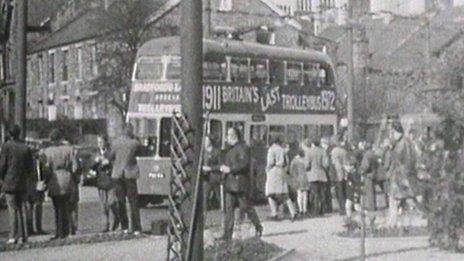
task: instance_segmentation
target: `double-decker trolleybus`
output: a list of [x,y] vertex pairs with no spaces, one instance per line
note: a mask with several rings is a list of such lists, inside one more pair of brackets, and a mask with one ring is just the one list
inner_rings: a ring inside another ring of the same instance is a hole
[[[335,103],[336,95],[334,72],[331,61],[326,54],[313,50],[294,49],[226,39],[203,39],[204,60],[203,67],[203,105],[203,109],[209,111],[209,131],[224,147],[226,132],[229,127],[238,127],[242,132],[245,140],[251,147],[253,179],[258,197],[264,190],[266,154],[269,143],[269,135],[282,134],[290,147],[296,150],[300,141],[307,138],[336,134],[337,118]],[[169,194],[170,164],[170,121],[173,111],[181,111],[180,96],[181,89],[180,82],[181,65],[179,37],[168,37],[150,40],[139,49],[134,69],[133,82],[127,119],[134,128],[136,136],[143,140],[146,145],[152,148],[146,156],[137,158],[142,175],[138,181],[141,205],[156,201]]]

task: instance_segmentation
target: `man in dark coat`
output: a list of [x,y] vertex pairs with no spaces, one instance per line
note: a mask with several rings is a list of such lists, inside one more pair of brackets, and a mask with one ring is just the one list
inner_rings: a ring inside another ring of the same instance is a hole
[[[137,202],[138,193],[137,180],[139,177],[139,170],[136,158],[141,150],[141,145],[133,136],[132,128],[129,124],[125,128],[122,136],[114,141],[111,148],[111,153],[109,158],[113,163],[112,176],[114,187],[110,193],[115,193],[117,199],[117,203],[119,211],[119,219],[124,233],[132,232],[136,235],[140,234],[141,228],[140,211]],[[129,226],[126,205],[126,196],[129,204],[131,219],[131,231],[129,230]]]
[[25,199],[27,192],[27,183],[33,171],[33,158],[31,150],[29,148],[20,138],[21,131],[19,126],[15,125],[9,132],[10,137],[11,139],[2,146],[0,157],[0,178],[2,185],[2,190],[5,194],[9,215],[10,230],[8,244],[13,244],[18,242],[19,235],[18,232],[18,226],[21,230],[23,243],[27,241],[27,235],[24,224],[24,218],[22,210],[22,205]]
[[224,176],[224,184],[226,193],[225,198],[225,210],[224,233],[220,239],[225,240],[231,240],[232,238],[234,223],[234,211],[237,205],[240,209],[242,213],[246,213],[248,217],[255,227],[257,236],[261,236],[263,228],[261,224],[258,216],[255,210],[251,205],[248,197],[249,193],[248,193],[250,182],[250,158],[248,146],[241,140],[241,135],[239,130],[235,128],[229,128],[227,132],[227,142],[229,146],[225,154],[223,164],[219,167]]

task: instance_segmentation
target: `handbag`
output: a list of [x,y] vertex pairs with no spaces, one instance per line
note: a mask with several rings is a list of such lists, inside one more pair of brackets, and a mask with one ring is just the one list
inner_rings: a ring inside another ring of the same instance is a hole
[[88,171],[83,174],[83,186],[96,187],[97,187],[97,175],[98,177],[97,169],[93,167]]
[[97,173],[96,184],[96,185],[99,189],[106,190],[110,189],[112,186],[113,185],[111,177],[110,172],[105,170],[101,170]]

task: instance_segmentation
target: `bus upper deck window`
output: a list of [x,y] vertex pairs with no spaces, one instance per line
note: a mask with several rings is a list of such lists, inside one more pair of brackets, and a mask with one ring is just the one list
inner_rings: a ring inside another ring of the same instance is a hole
[[270,68],[269,67],[270,79],[270,83],[275,84],[284,84],[285,82],[285,63],[282,61],[275,60],[269,62]]
[[302,75],[302,68],[301,63],[289,62],[287,64],[287,84],[290,85],[301,85]]
[[140,59],[137,63],[135,77],[135,79],[140,80],[158,80],[162,78],[163,72],[163,64],[160,59]]
[[245,58],[232,58],[231,61],[231,73],[232,81],[235,82],[248,83],[249,81],[249,64],[247,59]]
[[203,63],[203,79],[207,81],[225,81],[226,79],[227,71],[227,67],[225,62],[208,61]]
[[304,85],[310,87],[314,87],[318,86],[318,66],[315,64],[310,64],[305,63],[303,68],[304,76]]
[[262,84],[269,83],[269,81],[268,60],[252,60],[251,65],[251,82],[257,84]]
[[180,58],[171,58],[169,62],[168,61],[166,76],[167,79],[174,80],[180,79],[181,71],[181,62]]
[[322,85],[324,86],[328,84],[327,70],[324,68],[320,68],[318,72],[318,82]]

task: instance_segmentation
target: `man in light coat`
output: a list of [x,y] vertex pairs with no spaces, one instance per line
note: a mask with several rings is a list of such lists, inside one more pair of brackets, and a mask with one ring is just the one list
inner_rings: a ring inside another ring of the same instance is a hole
[[65,238],[69,235],[71,223],[71,195],[76,194],[77,185],[79,182],[79,177],[76,173],[78,167],[76,154],[74,149],[71,145],[61,143],[61,132],[58,130],[53,130],[50,135],[52,145],[43,150],[43,155],[45,170],[45,179],[48,190],[48,194],[52,199],[55,211],[56,232],[54,237],[51,239]]
[[344,162],[347,156],[347,152],[345,148],[345,141],[339,141],[336,146],[331,153],[331,162],[333,166],[334,175],[332,175],[332,180],[335,184],[335,189],[337,197],[337,201],[339,206],[339,211],[340,215],[345,215],[346,187],[346,178],[345,171],[343,167]]
[[[137,200],[138,195],[137,180],[139,177],[139,169],[137,163],[136,156],[140,153],[141,145],[134,137],[131,126],[127,125],[124,130],[122,136],[114,141],[111,148],[111,152],[109,159],[113,162],[112,177],[114,186],[111,192],[115,194],[117,202],[110,202],[110,204],[116,204],[119,211],[119,219],[124,233],[133,232],[135,236],[140,234],[141,228],[140,211],[138,207]],[[129,231],[129,225],[126,207],[126,197],[129,203],[129,210],[131,217],[131,226]]]
[[310,213],[314,216],[321,216],[323,213],[322,202],[324,195],[324,184],[328,181],[326,171],[329,165],[329,160],[327,154],[324,149],[320,146],[320,142],[321,141],[317,140],[312,143],[312,147],[308,150],[305,156],[307,166],[310,172],[307,172],[308,180],[310,184],[309,191]]
[[27,233],[24,224],[24,214],[22,210],[22,206],[27,194],[27,185],[33,170],[33,159],[31,151],[24,142],[20,140],[21,131],[19,126],[15,125],[9,132],[10,138],[1,148],[0,161],[0,183],[2,191],[1,192],[5,193],[6,202],[8,207],[10,228],[9,239],[6,244],[13,244],[17,243],[19,238],[18,227],[20,227],[22,236],[23,243],[27,242]]

